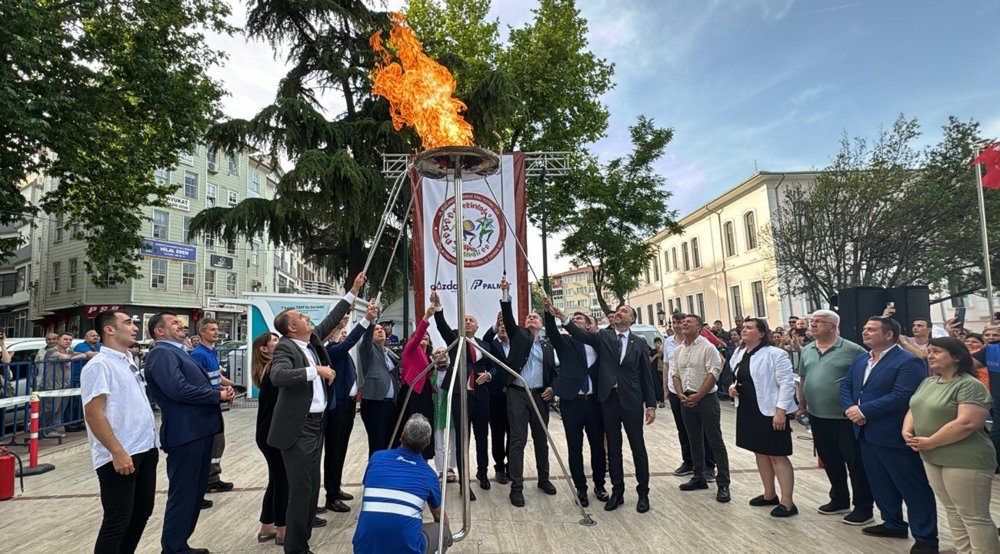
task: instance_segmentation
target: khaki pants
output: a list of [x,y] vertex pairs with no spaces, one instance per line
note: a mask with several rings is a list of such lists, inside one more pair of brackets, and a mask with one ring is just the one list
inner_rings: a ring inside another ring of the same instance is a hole
[[452,534],[448,525],[444,524],[444,541],[443,550],[439,553],[437,553],[439,533],[442,524],[438,522],[423,523],[422,529],[426,542],[425,554],[443,554],[452,546],[453,542]]
[[990,502],[993,471],[938,466],[924,462],[925,471],[930,485],[938,499],[944,507],[948,518],[949,526],[954,536],[957,551],[961,554],[970,553],[985,553],[992,554],[1000,552],[1000,539],[990,513]]

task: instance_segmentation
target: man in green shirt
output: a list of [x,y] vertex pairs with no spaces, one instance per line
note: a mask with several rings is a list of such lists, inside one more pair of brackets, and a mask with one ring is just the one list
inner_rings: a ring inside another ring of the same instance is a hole
[[[829,515],[849,512],[842,520],[849,525],[863,525],[873,521],[873,498],[865,473],[851,423],[845,416],[841,408],[839,393],[840,385],[855,358],[866,351],[862,347],[839,336],[839,314],[828,310],[817,310],[812,316],[810,327],[814,341],[802,347],[799,369],[798,399],[800,408],[798,416],[808,415],[815,447],[831,484],[830,502],[818,508],[819,513]],[[851,511],[851,495],[847,485],[849,472],[855,507]]]

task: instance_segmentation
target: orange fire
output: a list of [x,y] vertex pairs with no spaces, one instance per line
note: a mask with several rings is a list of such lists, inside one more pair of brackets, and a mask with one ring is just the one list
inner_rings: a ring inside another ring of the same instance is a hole
[[392,25],[387,43],[395,50],[394,56],[386,47],[380,31],[372,35],[369,42],[375,52],[381,55],[382,61],[376,65],[372,73],[373,93],[387,99],[390,104],[390,112],[394,127],[398,130],[407,125],[413,126],[421,138],[425,150],[443,146],[472,145],[473,133],[471,125],[459,114],[466,110],[466,104],[453,97],[457,85],[449,70],[426,55],[419,41],[401,13],[391,13]]

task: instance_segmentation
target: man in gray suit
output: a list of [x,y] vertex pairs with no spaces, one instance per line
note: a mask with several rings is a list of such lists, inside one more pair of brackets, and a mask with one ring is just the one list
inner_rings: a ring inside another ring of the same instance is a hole
[[359,273],[350,292],[342,299],[318,326],[314,327],[308,316],[295,309],[287,309],[275,316],[274,327],[282,336],[274,352],[269,372],[272,383],[279,389],[267,441],[268,445],[281,450],[287,474],[289,490],[284,551],[290,553],[307,553],[320,487],[320,461],[323,442],[323,418],[335,376],[321,338],[327,336],[350,310],[350,306],[365,280],[364,273]]
[[395,403],[399,390],[399,369],[387,347],[387,335],[382,325],[371,325],[364,335],[359,349],[360,369],[358,377],[362,400],[360,414],[368,436],[369,458],[376,451],[389,448],[392,431],[395,421]]

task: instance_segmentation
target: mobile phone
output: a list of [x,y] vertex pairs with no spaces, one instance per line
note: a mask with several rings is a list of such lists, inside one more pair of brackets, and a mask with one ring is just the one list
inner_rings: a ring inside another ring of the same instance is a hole
[[888,302],[887,304],[887,308],[893,308],[895,307],[895,303],[893,302]]
[[958,321],[958,326],[964,326],[966,313],[966,307],[958,307],[955,311],[955,317]]
[[801,337],[805,337],[807,333],[807,330],[805,329],[796,329],[795,331],[797,335]]

